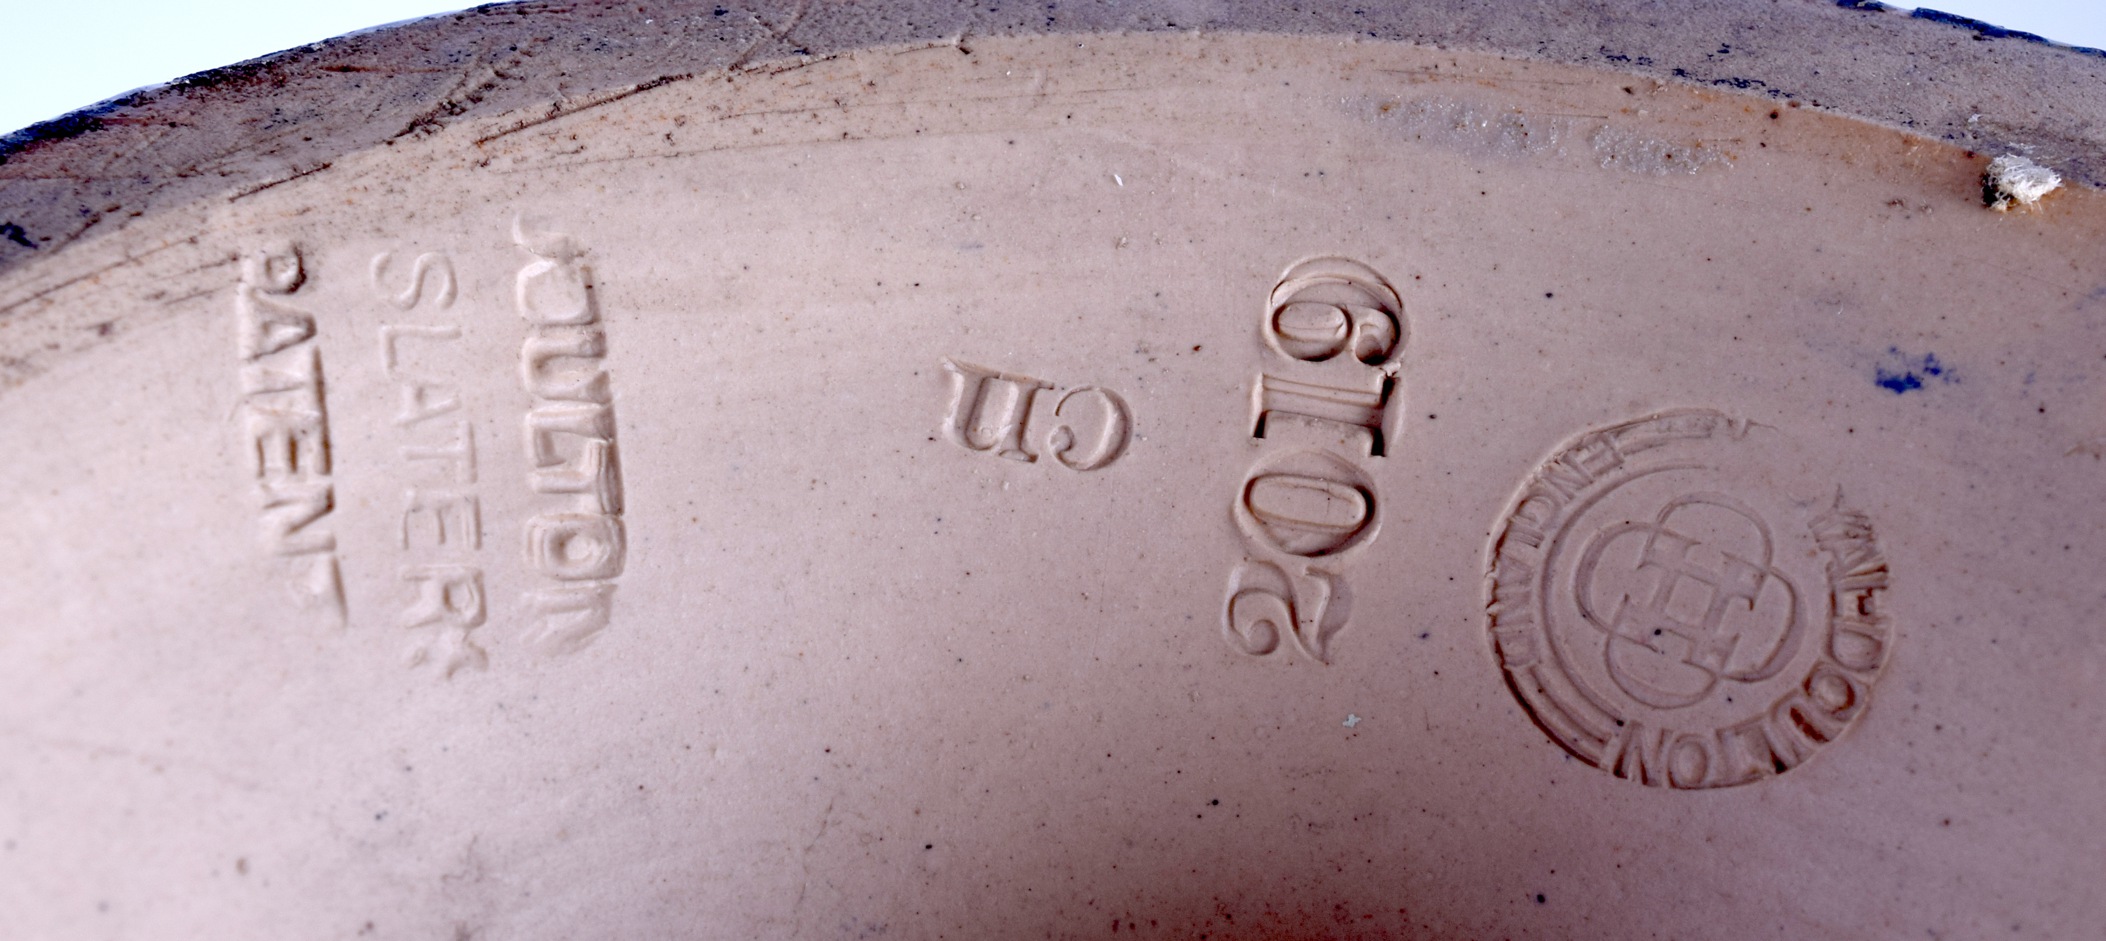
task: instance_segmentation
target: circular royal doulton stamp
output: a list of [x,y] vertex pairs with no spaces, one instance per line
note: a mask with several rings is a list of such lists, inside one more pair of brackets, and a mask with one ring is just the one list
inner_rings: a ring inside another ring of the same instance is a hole
[[1802,452],[1775,430],[1699,409],[1663,413],[1582,434],[1545,461],[1518,490],[1491,546],[1488,612],[1493,647],[1510,687],[1536,723],[1572,755],[1617,776],[1648,785],[1693,789],[1745,784],[1788,771],[1840,736],[1864,713],[1895,636],[1881,603],[1890,577],[1872,525],[1832,483],[1812,479]]

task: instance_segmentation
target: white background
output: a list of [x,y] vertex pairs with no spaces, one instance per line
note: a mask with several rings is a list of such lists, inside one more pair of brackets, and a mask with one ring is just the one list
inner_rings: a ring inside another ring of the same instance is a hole
[[[0,0],[0,130],[2,134],[146,86],[353,31],[463,8],[462,0],[352,0],[336,3],[295,0]],[[1933,8],[2037,34],[2072,45],[2106,48],[2106,0],[1935,0]]]

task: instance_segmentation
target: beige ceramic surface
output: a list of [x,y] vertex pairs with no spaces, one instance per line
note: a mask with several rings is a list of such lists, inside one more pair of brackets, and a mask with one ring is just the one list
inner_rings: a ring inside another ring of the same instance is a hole
[[1984,155],[1782,102],[1590,69],[1393,43],[1219,33],[989,38],[694,77],[549,119],[547,107],[457,122],[268,188],[173,207],[4,276],[11,349],[96,334],[1,392],[0,935],[23,938],[2088,937],[2103,919],[2101,562],[2106,562],[2106,286],[2097,264],[2106,206],[2077,186],[2024,213],[1982,208]]

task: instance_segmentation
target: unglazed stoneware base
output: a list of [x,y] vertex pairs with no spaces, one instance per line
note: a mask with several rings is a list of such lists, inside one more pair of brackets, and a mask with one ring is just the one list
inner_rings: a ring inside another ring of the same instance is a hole
[[20,938],[899,938],[2087,937],[2101,923],[2106,404],[2106,205],[2074,185],[2027,212],[1983,208],[1985,154],[1776,99],[1571,65],[1362,38],[1215,32],[974,37],[703,73],[622,94],[463,119],[258,186],[171,206],[0,274],[16,378],[0,397],[0,840],[0,934]]

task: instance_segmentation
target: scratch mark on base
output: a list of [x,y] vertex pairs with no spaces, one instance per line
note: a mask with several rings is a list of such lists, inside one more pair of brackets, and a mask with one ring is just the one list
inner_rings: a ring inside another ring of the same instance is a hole
[[830,827],[831,819],[835,804],[834,800],[830,799],[822,815],[818,831],[805,846],[800,856],[800,862],[803,874],[800,884],[799,894],[793,908],[793,915],[801,921],[803,904],[808,893],[810,877],[809,856],[823,838]]
[[162,245],[94,269],[35,292],[18,300],[0,304],[0,314],[4,314],[76,284],[108,272],[142,260],[147,257],[180,245],[187,244],[195,240],[180,240]]
[[237,193],[228,198],[230,203],[264,191],[329,169],[333,164],[329,162],[324,162],[308,170],[296,172],[289,176],[259,185]]
[[520,120],[498,131],[476,139],[472,143],[478,147],[491,141],[585,111],[618,101],[661,87],[694,78],[694,72],[664,76],[639,84],[625,90],[593,98],[571,107],[565,107],[565,103],[560,101],[551,105],[548,113],[540,117]]

